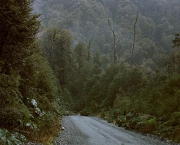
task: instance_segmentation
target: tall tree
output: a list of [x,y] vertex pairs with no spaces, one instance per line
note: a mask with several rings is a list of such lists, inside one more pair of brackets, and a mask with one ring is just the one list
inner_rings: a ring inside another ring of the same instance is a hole
[[79,42],[75,47],[74,51],[76,58],[76,60],[78,64],[78,72],[79,72],[81,68],[85,65],[85,62],[88,58],[88,51],[85,44],[81,42]]
[[[32,14],[31,0],[2,0],[0,10],[0,79],[0,128],[3,128],[15,133],[21,133],[17,136],[25,135],[27,138],[36,140],[40,137],[39,135],[43,133],[44,138],[45,133],[49,132],[55,124],[54,120],[59,107],[58,91],[56,81],[52,71],[47,62],[41,55],[39,48],[36,41],[36,34],[38,31],[39,26],[39,22],[37,19],[37,15]],[[17,143],[12,143],[8,140],[9,134],[1,135],[0,144],[23,144],[21,141]],[[12,140],[16,140],[16,137],[13,135]],[[46,131],[44,129],[46,125]],[[6,138],[3,141],[2,138]]]
[[61,86],[64,87],[68,84],[71,71],[72,56],[71,52],[72,54],[71,46],[72,48],[72,40],[73,38],[71,34],[68,30],[64,30],[56,28],[49,28],[44,34],[43,41],[42,39],[43,47],[45,55],[48,59],[58,79]]
[[31,44],[34,43],[34,38],[38,31],[39,25],[39,21],[36,20],[38,16],[31,13],[32,9],[30,6],[32,0],[17,0],[19,1],[13,0],[3,0],[1,1],[0,14],[0,20],[1,18],[0,27],[0,62],[1,60],[0,67],[0,72],[3,73],[7,73],[8,68],[12,67],[16,67],[18,69],[22,63],[24,58],[33,53],[33,50],[28,47],[33,45]]

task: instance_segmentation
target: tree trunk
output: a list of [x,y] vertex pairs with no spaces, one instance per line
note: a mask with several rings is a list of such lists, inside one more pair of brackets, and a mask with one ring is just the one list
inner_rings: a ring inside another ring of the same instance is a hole
[[135,44],[136,38],[136,26],[138,18],[138,14],[137,12],[136,19],[134,25],[133,35],[133,39],[132,52],[131,51],[132,56],[130,57],[132,57],[131,68],[133,67],[134,63],[134,57],[133,59],[134,55]]

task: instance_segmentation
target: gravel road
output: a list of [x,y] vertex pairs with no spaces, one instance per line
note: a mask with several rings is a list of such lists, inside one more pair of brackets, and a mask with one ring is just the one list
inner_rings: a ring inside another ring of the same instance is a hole
[[94,117],[74,116],[66,116],[68,117],[64,117],[61,124],[63,125],[65,129],[61,132],[59,136],[54,143],[54,145],[178,145],[176,144],[171,142],[163,141],[154,137],[150,136],[146,136],[133,132],[124,129],[116,126],[116,125],[107,122],[107,121]]

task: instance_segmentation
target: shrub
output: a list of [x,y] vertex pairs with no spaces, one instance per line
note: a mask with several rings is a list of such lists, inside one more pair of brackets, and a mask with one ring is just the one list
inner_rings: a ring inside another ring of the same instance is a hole
[[141,132],[148,133],[153,133],[153,131],[155,131],[157,126],[157,122],[156,118],[151,116],[152,115],[141,114],[143,115],[139,115],[137,124],[136,125],[136,129],[140,130]]
[[18,145],[23,143],[27,141],[27,140],[24,135],[17,133],[17,132],[13,134],[8,131],[9,130],[4,129],[0,129],[0,144],[5,145]]

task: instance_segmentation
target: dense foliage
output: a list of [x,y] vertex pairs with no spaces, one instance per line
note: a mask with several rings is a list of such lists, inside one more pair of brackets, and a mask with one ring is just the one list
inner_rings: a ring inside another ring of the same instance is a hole
[[42,24],[43,26],[39,35],[41,38],[41,47],[43,54],[49,61],[62,89],[61,93],[67,109],[79,112],[83,115],[97,115],[126,128],[131,129],[135,129],[147,133],[153,133],[163,137],[167,137],[175,141],[180,142],[180,97],[180,86],[179,82],[180,76],[180,54],[179,47],[180,41],[178,32],[180,28],[179,22],[180,8],[180,0],[83,0],[48,0],[44,1],[40,0],[36,0],[34,4],[35,12],[41,13]]
[[32,2],[31,0],[2,0],[0,10],[0,82],[0,144],[21,144],[27,140],[36,141],[38,142],[43,141],[42,136],[44,137],[51,134],[54,135],[54,129],[57,124],[57,119],[59,120],[58,116],[61,112],[60,99],[58,94],[59,88],[55,77],[47,60],[42,57],[39,47],[38,43],[36,41],[36,35],[39,29],[40,23],[37,19],[39,15],[32,14],[32,10],[31,6]]
[[[41,13],[40,17],[32,12],[32,0],[2,0],[0,10],[0,118],[0,144],[20,144],[29,140],[40,142],[46,141],[48,136],[54,135],[58,130],[58,115],[61,114],[64,107],[75,112],[79,112],[83,115],[97,115],[126,128],[131,129],[135,129],[147,133],[153,133],[180,142],[180,67],[180,50],[179,52],[180,40],[179,27],[180,4],[179,0],[72,0],[35,0],[33,5],[36,13]],[[41,28],[38,19],[41,19]]]
[[116,35],[117,53],[118,62],[122,62],[126,60],[131,61],[131,54],[133,39],[133,27],[136,17],[138,11],[138,21],[136,27],[136,37],[134,55],[134,65],[140,65],[150,73],[149,69],[156,69],[159,61],[158,57],[164,57],[170,51],[171,47],[171,41],[180,28],[179,24],[180,20],[178,16],[180,13],[180,4],[179,0],[139,0],[141,1],[133,0],[115,0],[111,1],[107,0],[77,0],[73,1],[69,0],[50,0],[44,1],[40,0],[36,0],[35,3],[36,11],[41,14],[42,24],[44,28],[49,26],[53,27],[57,27],[61,29],[67,29],[71,31],[74,37],[74,45],[81,41],[88,45],[90,39],[92,43],[91,48],[91,52],[95,52],[102,53],[106,55],[112,59],[113,55],[113,35],[109,27],[108,23],[108,19],[110,20],[110,24],[114,29]]

